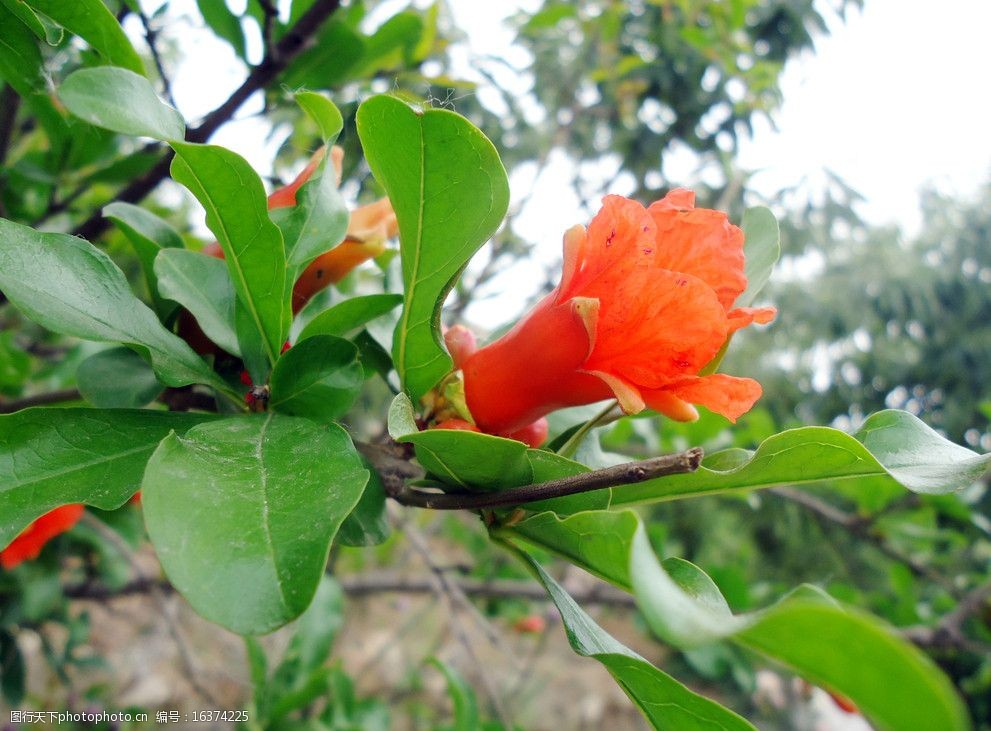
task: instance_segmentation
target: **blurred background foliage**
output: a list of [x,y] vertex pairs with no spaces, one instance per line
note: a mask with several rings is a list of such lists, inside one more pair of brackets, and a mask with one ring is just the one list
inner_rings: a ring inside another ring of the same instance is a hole
[[[708,414],[691,426],[649,419],[624,419],[595,431],[584,455],[603,464],[692,446],[750,448],[780,429],[801,424],[829,424],[851,430],[869,413],[887,407],[907,408],[951,438],[984,452],[991,448],[988,362],[991,355],[991,185],[963,201],[930,191],[921,198],[924,224],[917,234],[870,226],[858,215],[859,195],[834,176],[817,188],[802,184],[761,201],[733,156],[758,115],[772,115],[780,101],[779,78],[787,63],[828,30],[822,13],[844,16],[859,0],[725,0],[590,0],[525,2],[511,20],[517,41],[505,55],[480,55],[455,21],[454,0],[412,4],[351,0],[312,30],[313,42],[286,61],[275,50],[297,21],[324,0],[221,2],[106,0],[106,7],[121,21],[167,100],[190,43],[187,28],[206,29],[231,50],[233,75],[250,79],[268,64],[279,68],[256,86],[261,102],[236,116],[265,119],[265,143],[277,151],[268,181],[285,184],[319,143],[318,130],[300,116],[289,91],[301,87],[327,91],[346,114],[344,194],[366,201],[380,195],[362,160],[352,120],[358,102],[372,92],[392,90],[413,101],[449,106],[466,115],[494,141],[513,179],[535,179],[556,154],[569,160],[577,174],[569,182],[588,219],[603,192],[620,192],[650,202],[676,184],[695,188],[700,204],[726,209],[738,221],[746,205],[767,203],[780,218],[784,256],[764,295],[780,309],[775,325],[734,341],[725,370],[758,378],[766,390],[761,405],[734,427]],[[661,554],[687,557],[713,576],[736,611],[760,607],[804,580],[904,627],[954,679],[981,728],[991,729],[991,607],[980,603],[961,619],[953,614],[986,581],[991,565],[991,499],[983,482],[955,496],[926,498],[878,486],[822,485],[797,493],[784,488],[741,498],[708,498],[651,507],[651,537]],[[138,262],[123,236],[105,225],[98,211],[116,198],[143,202],[194,241],[198,213],[161,174],[162,148],[97,129],[63,113],[50,91],[74,69],[104,63],[104,56],[40,13],[37,26],[25,22],[18,0],[0,1],[0,215],[21,223],[84,235],[107,249],[142,292]],[[132,507],[117,515],[100,515],[54,543],[39,562],[0,574],[0,677],[8,703],[22,702],[25,672],[15,636],[54,622],[65,629],[58,644],[42,651],[64,682],[86,688],[79,703],[114,703],[106,688],[89,687],[71,665],[99,661],[86,652],[87,618],[60,589],[58,569],[70,558],[68,581],[80,594],[89,581],[120,588],[133,578],[123,546],[111,545],[101,525],[110,526],[138,549],[141,527]],[[301,660],[264,681],[266,647],[252,656],[256,718],[276,729],[285,717],[319,719],[321,728],[388,728],[386,705],[358,698],[346,667]],[[75,367],[95,346],[52,336],[0,304],[0,406],[75,387]],[[793,710],[762,701],[752,660],[739,650],[719,646],[664,657],[674,674],[718,692],[722,700],[767,728],[802,728]],[[471,266],[449,305],[449,319],[472,323],[473,304],[527,263],[535,244],[516,222],[528,199],[515,194],[510,217],[484,256]],[[448,517],[429,526],[430,537],[466,562],[468,579],[518,579],[469,521]],[[424,667],[421,659],[400,684],[413,729],[444,726],[422,703]],[[343,549],[335,554],[338,573],[396,566],[396,549],[391,544],[375,549]],[[342,282],[344,291],[379,291],[388,284],[388,257]],[[369,431],[381,424],[388,392],[364,394],[351,424]],[[479,605],[484,615],[513,621],[535,610],[522,600],[488,598]],[[454,710],[470,720],[477,701],[452,669],[443,667]],[[665,161],[688,150],[696,156],[695,179],[669,179]],[[201,122],[211,133],[236,115],[219,97]],[[559,430],[576,423],[580,415],[563,414],[554,422]],[[511,310],[537,292],[518,292]]]

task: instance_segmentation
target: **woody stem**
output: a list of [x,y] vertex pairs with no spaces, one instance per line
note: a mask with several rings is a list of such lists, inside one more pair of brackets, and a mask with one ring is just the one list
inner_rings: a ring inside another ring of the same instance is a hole
[[582,493],[614,486],[637,483],[663,476],[693,472],[699,467],[703,454],[703,449],[696,447],[683,452],[615,466],[536,484],[528,485],[492,493],[474,493],[468,494],[427,492],[407,485],[390,491],[390,496],[402,505],[438,510],[472,510],[513,507],[539,501]]

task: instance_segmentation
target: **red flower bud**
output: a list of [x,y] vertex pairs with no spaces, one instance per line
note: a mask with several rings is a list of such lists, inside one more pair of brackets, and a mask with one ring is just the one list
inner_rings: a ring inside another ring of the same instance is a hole
[[454,418],[448,418],[434,425],[432,428],[439,429],[461,430],[465,431],[480,432],[480,430],[474,425],[464,419]]
[[513,625],[513,629],[519,633],[528,634],[538,634],[544,632],[546,628],[546,621],[541,615],[527,615],[517,620]]
[[549,431],[549,425],[546,418],[540,418],[523,428],[503,435],[508,438],[524,442],[530,447],[535,449],[540,447],[547,439]]
[[446,329],[444,333],[444,340],[447,348],[452,357],[456,369],[462,368],[464,363],[478,350],[475,335],[466,327],[459,324]]
[[733,420],[747,412],[762,393],[757,381],[720,374],[699,376],[734,331],[754,322],[765,323],[774,318],[774,308],[730,308],[745,288],[743,234],[722,212],[694,208],[694,193],[679,188],[648,208],[620,196],[607,196],[588,230],[576,226],[565,233],[563,273],[560,284],[505,336],[478,351],[462,365],[467,405],[478,427],[488,433],[510,433],[559,408],[615,398],[628,414],[650,407],[680,421],[698,418],[692,403],[702,405]]
[[52,510],[34,521],[6,548],[0,551],[0,566],[9,569],[24,561],[36,558],[45,544],[51,539],[73,527],[83,514],[84,506],[80,504],[70,504]]

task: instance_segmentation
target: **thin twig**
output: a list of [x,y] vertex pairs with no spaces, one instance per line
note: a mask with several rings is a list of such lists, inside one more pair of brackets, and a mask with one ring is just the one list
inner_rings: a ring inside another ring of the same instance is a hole
[[173,610],[167,599],[167,592],[161,588],[160,583],[153,580],[139,563],[131,547],[113,530],[89,512],[83,514],[82,521],[116,549],[129,564],[139,580],[145,582],[150,595],[156,603],[176,646],[187,680],[192,688],[205,700],[218,707],[219,701],[208,688],[199,682],[198,673],[193,662],[191,654],[179,630]]
[[[274,80],[297,55],[307,48],[313,37],[325,21],[339,6],[341,0],[317,0],[274,47],[275,53],[265,59],[254,68],[239,88],[223,103],[207,115],[197,127],[187,132],[186,140],[190,142],[206,142],[218,128],[231,119],[248,98]],[[170,149],[153,168],[120,191],[116,197],[118,201],[137,203],[152,191],[168,175],[173,154]],[[72,232],[76,235],[91,240],[104,232],[110,225],[98,209]]]
[[[415,576],[394,572],[377,572],[336,578],[345,594],[354,597],[366,597],[381,594],[433,594],[437,585],[433,576]],[[475,599],[517,599],[541,602],[547,600],[546,591],[538,583],[511,579],[479,579],[468,577],[448,578],[455,582],[460,592]],[[104,602],[121,597],[150,593],[153,586],[164,591],[173,591],[171,584],[163,579],[140,577],[117,588],[86,582],[65,587],[64,596],[74,600]],[[604,583],[597,583],[592,586],[571,592],[573,598],[581,603],[621,608],[634,608],[634,598]]]
[[154,63],[162,83],[164,95],[171,106],[177,107],[172,91],[170,81],[165,71],[163,62],[157,45],[158,31],[152,28],[150,20],[145,13],[139,11],[138,14],[144,30],[146,42],[149,48]]
[[982,655],[991,654],[991,643],[971,639],[965,635],[963,629],[966,622],[972,617],[980,613],[991,598],[991,577],[982,584],[973,589],[960,600],[954,610],[947,614],[933,627],[909,627],[904,632],[912,641],[921,646],[936,649],[960,649]]
[[0,400],[0,414],[12,413],[27,408],[80,400],[82,397],[78,389],[64,389],[11,400]]
[[620,485],[639,483],[649,479],[695,471],[701,462],[703,451],[697,447],[681,453],[652,458],[644,461],[632,462],[542,483],[518,487],[493,493],[433,493],[406,486],[391,495],[399,504],[438,510],[472,510],[511,507],[548,499],[562,497]]
[[420,554],[431,570],[437,593],[447,600],[451,622],[451,627],[477,671],[481,683],[500,722],[506,731],[512,731],[514,725],[493,679],[489,677],[484,663],[482,663],[476,652],[471,638],[465,628],[458,611],[456,600],[459,596],[447,574],[435,565],[432,554],[424,539],[414,527],[407,522],[405,535],[413,549]]
[[806,492],[789,488],[771,488],[769,492],[802,506],[824,521],[841,527],[853,536],[871,544],[889,558],[903,564],[915,575],[937,584],[955,597],[958,592],[952,582],[931,567],[903,553],[892,546],[873,528],[872,521],[853,514],[847,513]]

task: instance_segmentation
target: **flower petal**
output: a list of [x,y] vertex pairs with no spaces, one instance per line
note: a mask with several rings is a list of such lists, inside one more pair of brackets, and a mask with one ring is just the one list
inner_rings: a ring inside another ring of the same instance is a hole
[[744,308],[737,308],[729,311],[727,315],[730,332],[734,332],[753,323],[764,324],[768,324],[775,318],[777,311],[775,307],[754,308],[746,307]]
[[638,388],[619,377],[600,371],[582,371],[601,379],[612,391],[624,412],[628,414],[638,413],[644,409],[646,404]]
[[708,209],[693,209],[694,196],[690,192],[678,189],[671,192],[663,199],[651,205],[648,210],[656,226],[656,240],[658,264],[663,268],[692,275],[704,281],[714,290],[724,308],[729,309],[738,296],[746,289],[747,281],[744,273],[743,230],[730,223],[725,213]]
[[600,309],[595,347],[583,369],[604,372],[624,378],[642,388],[659,388],[675,378],[695,374],[713,358],[726,340],[728,329],[725,311],[708,285],[694,277],[665,270],[644,270],[631,273],[624,284],[600,299]]
[[639,270],[648,270],[654,266],[651,256],[654,248],[654,223],[644,207],[637,202],[612,194],[603,198],[603,207],[591,222],[584,241],[573,242],[573,265],[569,262],[566,287],[561,286],[557,301],[576,296],[600,297],[604,294],[615,296],[630,287],[625,282]]
[[668,391],[662,390],[651,390],[643,393],[647,406],[675,421],[686,422],[696,421],[699,417],[698,411],[692,405]]
[[[762,389],[759,383],[753,379],[736,377],[723,374],[715,374],[707,376],[682,378],[667,385],[661,390],[688,402],[704,406],[714,412],[722,415],[734,422],[749,410],[762,394]],[[644,397],[647,404],[654,408],[656,392],[644,392]],[[660,406],[667,401],[657,401]]]

